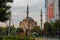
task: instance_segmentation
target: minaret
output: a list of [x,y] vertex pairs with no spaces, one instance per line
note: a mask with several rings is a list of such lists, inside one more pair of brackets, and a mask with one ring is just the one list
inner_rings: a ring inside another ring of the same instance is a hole
[[[41,20],[40,19],[41,22],[41,31],[42,29],[42,8],[41,11],[41,16],[40,14]],[[42,35],[42,30],[41,32],[41,37]]]
[[27,31],[27,35],[29,35],[30,31],[29,30],[29,18],[28,20],[29,14],[28,3],[27,5],[27,9],[26,13],[27,17],[26,15],[27,19],[27,28],[25,29],[28,29],[28,30],[25,31]]
[[42,8],[41,10],[41,30],[42,28]]
[[27,12],[26,10],[27,16],[26,16],[28,20],[29,14],[28,3],[27,5]]

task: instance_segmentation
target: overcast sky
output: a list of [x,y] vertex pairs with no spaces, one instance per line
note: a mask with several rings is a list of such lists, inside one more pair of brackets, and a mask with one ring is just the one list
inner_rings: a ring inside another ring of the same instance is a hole
[[17,28],[19,26],[19,22],[23,20],[26,16],[26,7],[28,3],[29,9],[29,16],[31,17],[36,21],[37,21],[38,24],[40,24],[40,12],[42,8],[43,14],[43,22],[45,22],[45,7],[44,9],[45,5],[45,1],[43,0],[14,0],[14,2],[10,5],[12,6],[11,10],[12,16],[12,22]]
[[40,12],[42,8],[43,12],[43,23],[45,20],[45,10],[44,6],[45,8],[45,4],[44,0],[13,0],[15,1],[11,4],[12,6],[11,10],[12,14],[12,19],[13,23],[15,26],[19,26],[19,22],[23,20],[26,16],[26,7],[28,3],[29,9],[29,16],[31,17],[36,21],[37,21],[38,24],[40,24]]

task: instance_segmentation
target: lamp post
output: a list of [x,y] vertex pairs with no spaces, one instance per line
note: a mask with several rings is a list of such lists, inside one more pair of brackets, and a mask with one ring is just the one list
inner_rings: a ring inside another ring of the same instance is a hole
[[10,36],[10,32],[11,20],[11,12],[9,16],[9,21],[8,32],[8,36]]

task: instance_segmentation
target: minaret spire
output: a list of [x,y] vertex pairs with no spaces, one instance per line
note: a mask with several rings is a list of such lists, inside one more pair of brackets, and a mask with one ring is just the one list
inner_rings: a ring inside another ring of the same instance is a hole
[[27,15],[27,19],[29,16],[29,12],[28,3],[27,5],[27,13],[26,11]]
[[42,8],[41,10],[41,30],[42,28]]

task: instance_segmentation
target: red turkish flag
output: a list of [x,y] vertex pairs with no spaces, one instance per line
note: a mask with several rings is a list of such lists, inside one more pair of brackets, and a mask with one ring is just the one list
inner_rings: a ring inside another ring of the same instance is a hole
[[48,8],[48,17],[49,19],[53,18],[54,15],[53,10],[53,3],[51,3]]

